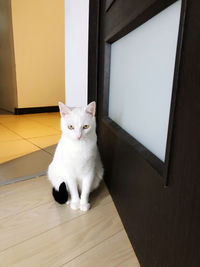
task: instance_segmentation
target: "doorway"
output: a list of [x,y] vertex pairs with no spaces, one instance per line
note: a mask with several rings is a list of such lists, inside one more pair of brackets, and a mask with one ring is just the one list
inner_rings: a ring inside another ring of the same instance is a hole
[[1,41],[0,64],[1,71],[0,98],[0,107],[2,111],[0,114],[0,134],[1,138],[0,143],[0,184],[9,183],[37,176],[46,173],[47,168],[52,159],[52,155],[60,136],[60,119],[58,105],[58,101],[65,101],[65,23],[64,0],[52,1],[47,4],[47,1],[32,1],[0,0],[0,15],[1,19],[0,36]]

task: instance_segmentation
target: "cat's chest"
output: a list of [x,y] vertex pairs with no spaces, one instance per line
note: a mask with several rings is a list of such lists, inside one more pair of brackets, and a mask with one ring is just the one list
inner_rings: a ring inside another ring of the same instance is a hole
[[63,147],[59,148],[61,149],[61,155],[62,159],[65,164],[70,164],[70,166],[81,166],[87,164],[94,159],[94,158],[96,154],[96,145],[84,142],[83,142],[71,143],[63,144]]

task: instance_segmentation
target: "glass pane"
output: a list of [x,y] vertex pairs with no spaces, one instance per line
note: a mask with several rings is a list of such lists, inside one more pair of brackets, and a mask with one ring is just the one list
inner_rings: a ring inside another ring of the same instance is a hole
[[139,27],[111,45],[110,85],[109,102],[109,117],[113,120],[164,162],[165,156],[166,145],[169,117],[173,79],[178,33],[180,17],[181,1],[179,0],[169,7]]

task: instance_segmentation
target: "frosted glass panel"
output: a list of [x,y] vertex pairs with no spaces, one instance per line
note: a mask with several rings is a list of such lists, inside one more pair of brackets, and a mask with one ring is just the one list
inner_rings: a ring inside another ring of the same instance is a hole
[[180,16],[181,2],[180,0],[175,3],[154,17],[138,28],[128,34],[111,45],[110,85],[109,102],[109,117],[113,120],[164,162],[165,156],[166,144],[168,128],[169,116],[172,90],[174,69]]

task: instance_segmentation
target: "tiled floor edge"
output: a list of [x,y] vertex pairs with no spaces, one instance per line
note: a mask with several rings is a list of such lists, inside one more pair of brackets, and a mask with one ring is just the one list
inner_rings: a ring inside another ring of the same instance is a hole
[[46,175],[48,173],[44,172],[40,172],[40,173],[33,174],[28,176],[20,177],[10,180],[2,182],[0,182],[0,186],[11,184],[17,182],[19,182],[35,178]]

